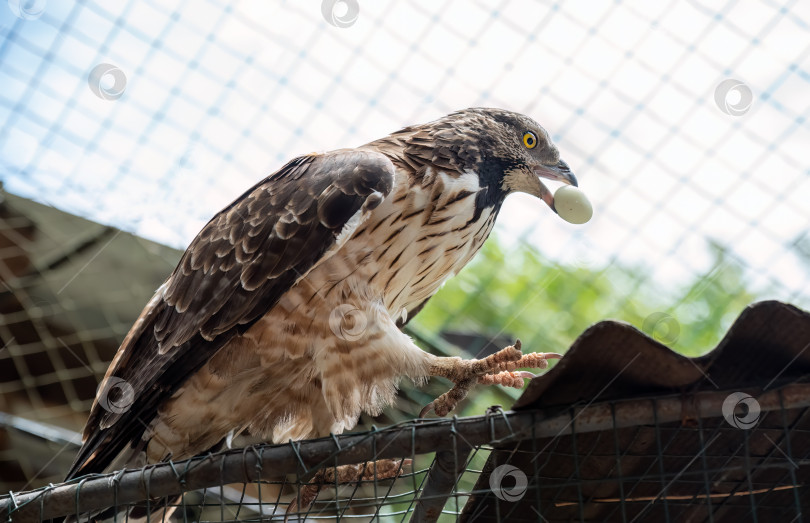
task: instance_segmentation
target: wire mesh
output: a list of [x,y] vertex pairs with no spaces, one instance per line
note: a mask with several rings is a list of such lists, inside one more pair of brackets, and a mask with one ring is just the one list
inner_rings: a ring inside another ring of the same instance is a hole
[[810,460],[807,384],[796,384],[756,394],[762,406],[754,427],[740,427],[721,407],[729,391],[595,403],[555,415],[546,411],[505,412],[495,409],[481,417],[407,421],[382,430],[279,445],[257,445],[187,460],[105,475],[92,475],[63,484],[0,497],[0,508],[13,521],[33,521],[68,515],[93,514],[97,517],[150,515],[180,521],[227,521],[353,519],[391,521],[532,521],[539,520],[661,521],[800,520],[809,503],[807,477]]
[[[806,8],[797,1],[710,5],[686,1],[655,5],[600,2],[593,6],[511,2],[445,2],[432,6],[323,1],[306,7],[294,3],[212,2],[131,2],[115,7],[95,3],[55,4],[32,11],[4,9],[2,122],[3,176],[9,190],[176,247],[184,247],[208,218],[246,187],[296,154],[363,143],[410,123],[423,121],[463,106],[498,105],[529,113],[547,127],[594,200],[600,217],[589,228],[576,231],[539,211],[531,200],[515,196],[503,211],[497,231],[509,250],[528,245],[552,261],[595,269],[597,279],[606,265],[642,266],[647,270],[602,315],[628,315],[645,294],[667,298],[656,304],[686,324],[695,314],[682,285],[695,278],[717,279],[738,267],[745,274],[745,287],[727,290],[807,304],[806,201],[810,193],[802,146],[807,135],[805,91],[808,52]],[[359,11],[346,23],[322,13],[339,4]],[[723,262],[715,265],[710,241],[727,248]]]
[[[10,0],[0,10],[0,178],[8,192],[0,209],[0,411],[38,422],[48,437],[34,437],[14,429],[0,430],[0,481],[4,490],[18,491],[60,480],[70,460],[70,445],[82,424],[108,362],[139,311],[175,264],[183,248],[209,217],[255,181],[298,153],[356,145],[463,107],[487,104],[525,112],[547,128],[594,203],[598,214],[590,225],[576,230],[542,211],[528,198],[510,196],[489,246],[426,307],[409,330],[423,345],[443,354],[460,354],[452,342],[481,357],[519,336],[531,350],[562,350],[587,326],[607,316],[626,320],[678,350],[693,355],[710,348],[745,304],[768,297],[810,307],[809,170],[807,164],[808,6],[796,0],[712,3],[686,1],[663,3],[439,2],[435,3],[195,1],[55,2]],[[360,426],[396,424],[414,415],[440,388],[407,389],[383,417]],[[482,405],[509,403],[514,394],[483,390],[460,414],[480,414]],[[671,501],[647,509],[667,518],[690,501]],[[676,437],[662,427],[651,436],[662,450]],[[417,468],[392,483],[423,477],[428,464],[420,461]],[[633,497],[633,484],[619,481],[619,498]],[[649,472],[671,481],[660,460]],[[447,506],[463,507],[463,497],[455,496]],[[566,451],[578,457],[590,443]],[[715,477],[704,471],[702,483],[712,485]],[[746,496],[716,501],[726,507]],[[702,470],[714,470],[702,453]],[[475,447],[473,460],[486,457]]]
[[592,520],[597,521],[745,521],[801,520],[807,509],[807,488],[797,477],[806,462],[808,449],[797,450],[806,421],[806,408],[790,411],[775,411],[761,417],[755,431],[742,431],[722,418],[693,420],[689,425],[680,421],[611,429],[567,437],[541,438],[493,453],[492,466],[526,471],[525,496],[535,508],[534,515],[527,514],[526,506],[487,490],[480,480],[477,487],[483,493],[477,503],[469,505],[465,513],[470,519],[489,502],[498,508],[475,521],[543,520],[548,521]]

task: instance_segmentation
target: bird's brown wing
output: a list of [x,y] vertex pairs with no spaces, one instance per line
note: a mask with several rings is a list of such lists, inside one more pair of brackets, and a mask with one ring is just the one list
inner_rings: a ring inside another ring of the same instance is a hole
[[[394,181],[394,165],[384,154],[367,150],[344,150],[297,158],[253,187],[211,219],[192,242],[168,280],[147,306],[123,343],[111,364],[85,427],[83,445],[67,478],[104,470],[127,445],[135,446],[160,405],[230,339],[246,330],[276,304],[284,293],[309,271],[334,252],[363,220],[391,191]],[[116,400],[104,397],[113,391],[112,382],[118,394],[130,397]]]

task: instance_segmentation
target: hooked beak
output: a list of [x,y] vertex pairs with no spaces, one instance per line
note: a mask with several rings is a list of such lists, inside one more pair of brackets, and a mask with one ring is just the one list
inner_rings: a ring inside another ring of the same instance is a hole
[[[544,178],[555,181],[559,181],[577,187],[578,185],[577,179],[570,169],[566,162],[561,160],[554,166],[542,165],[534,168],[534,173],[540,178]],[[537,182],[541,188],[538,195],[556,214],[553,196],[543,183],[538,178]]]
[[577,187],[578,183],[576,178],[565,161],[560,160],[556,165],[552,166],[541,165],[541,166],[534,168],[535,172],[539,177],[562,182]]

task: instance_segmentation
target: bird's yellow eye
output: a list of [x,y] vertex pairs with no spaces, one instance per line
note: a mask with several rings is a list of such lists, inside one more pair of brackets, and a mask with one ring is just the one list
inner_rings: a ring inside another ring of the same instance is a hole
[[532,132],[528,131],[523,134],[523,142],[525,146],[529,149],[533,149],[537,144],[537,136]]

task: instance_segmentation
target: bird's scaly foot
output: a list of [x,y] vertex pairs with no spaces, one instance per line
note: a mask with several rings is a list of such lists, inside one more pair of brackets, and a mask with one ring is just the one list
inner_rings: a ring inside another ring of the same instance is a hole
[[476,383],[522,388],[524,384],[524,379],[535,377],[534,373],[514,370],[521,368],[533,368],[544,369],[548,367],[548,359],[559,359],[562,355],[555,353],[532,353],[524,355],[521,351],[521,343],[518,339],[514,345],[505,348],[483,359],[463,360],[457,357],[437,357],[429,369],[429,375],[443,377],[453,381],[455,385],[451,389],[423,408],[418,417],[423,418],[433,409],[440,418],[453,410],[460,400],[465,398],[470,388]]
[[381,480],[395,478],[401,474],[404,467],[411,465],[412,459],[384,459],[376,461],[328,468],[319,470],[309,482],[301,488],[296,498],[291,501],[287,508],[285,518],[285,523],[290,515],[296,512],[305,511],[311,506],[321,489],[328,485],[347,484],[363,481]]

